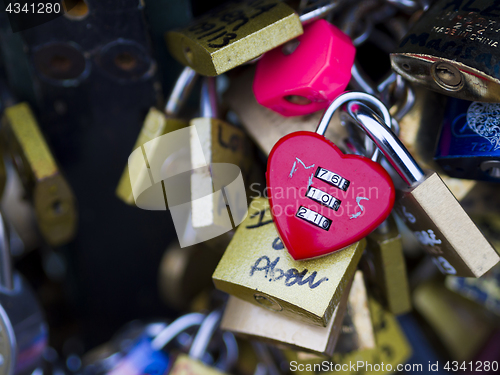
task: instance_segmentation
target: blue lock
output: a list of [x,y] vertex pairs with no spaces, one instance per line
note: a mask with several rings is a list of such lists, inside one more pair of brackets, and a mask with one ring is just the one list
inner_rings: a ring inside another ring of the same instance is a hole
[[500,182],[500,103],[470,102],[449,97],[446,109],[441,132],[434,158],[437,163],[449,176],[464,179],[470,179],[494,182]]

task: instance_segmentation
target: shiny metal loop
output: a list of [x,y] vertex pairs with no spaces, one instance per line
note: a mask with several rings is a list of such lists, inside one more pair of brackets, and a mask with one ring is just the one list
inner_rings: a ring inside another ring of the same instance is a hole
[[329,14],[332,10],[336,8],[339,4],[335,2],[329,2],[329,3],[313,8],[310,11],[307,7],[299,16],[299,18],[303,26],[304,26],[324,17]]
[[391,116],[388,110],[380,100],[373,96],[366,93],[360,92],[348,92],[339,96],[333,101],[325,112],[316,129],[316,133],[324,136],[327,128],[335,112],[339,108],[344,104],[350,101],[359,101],[366,102],[374,106],[379,112],[382,116],[384,120],[387,124],[391,124]]
[[359,127],[361,127],[383,153],[387,159],[402,178],[409,186],[413,186],[421,182],[424,178],[424,173],[408,151],[394,133],[387,127],[385,122],[371,109],[360,101],[349,101],[346,106],[347,112]]
[[152,341],[151,344],[153,350],[160,350],[169,343],[179,334],[189,328],[195,326],[202,324],[205,318],[205,315],[198,313],[192,313],[183,316],[177,319],[160,332]]
[[191,68],[186,66],[180,74],[168,99],[164,110],[165,114],[170,117],[176,117],[179,113],[182,106],[186,101],[198,77],[198,73]]
[[407,14],[411,14],[418,10],[422,8],[421,4],[417,1],[413,0],[386,0],[387,3],[407,13]]
[[368,40],[373,31],[373,23],[369,22],[365,19],[363,23],[364,28],[363,28],[361,33],[357,36],[352,36],[352,41],[354,46],[358,47],[359,46]]
[[218,108],[217,104],[218,102],[217,98],[216,83],[216,77],[204,77],[201,90],[200,104],[201,108],[201,117],[206,118],[218,118]]
[[6,223],[5,223],[2,212],[0,212],[0,273],[0,284],[2,288],[9,290],[13,290],[14,286],[14,280],[13,275],[11,254],[10,247],[9,235]]
[[222,342],[223,340],[225,350],[222,358],[215,363],[214,367],[226,373],[231,371],[231,370],[236,364],[238,360],[238,355],[239,355],[237,342],[234,336],[231,332],[224,332],[222,335]]
[[208,315],[203,321],[196,335],[189,351],[189,357],[196,359],[201,360],[206,351],[209,344],[215,332],[219,325],[222,315],[221,310],[215,310]]
[[362,68],[357,60],[355,60],[353,65],[351,69],[351,78],[350,85],[356,90],[361,91],[374,96],[379,96],[375,83],[366,74]]

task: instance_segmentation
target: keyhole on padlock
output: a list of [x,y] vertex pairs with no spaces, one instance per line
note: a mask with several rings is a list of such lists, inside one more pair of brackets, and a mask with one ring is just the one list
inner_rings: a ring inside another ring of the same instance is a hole
[[432,65],[432,74],[434,79],[438,85],[445,89],[449,91],[456,91],[462,87],[462,76],[459,70],[455,67],[447,63],[440,62]]
[[185,46],[183,50],[184,55],[189,64],[193,64],[194,53],[193,52],[189,46]]
[[296,50],[300,43],[300,41],[296,39],[294,39],[284,44],[282,48],[282,51],[284,55],[291,55]]
[[297,95],[287,95],[289,96],[285,96],[285,100],[286,100],[291,103],[301,105],[307,105],[311,103],[311,102],[312,101],[305,97]]
[[266,308],[273,311],[282,311],[283,309],[281,305],[276,301],[270,297],[257,293],[254,294],[254,299],[261,305],[265,308]]

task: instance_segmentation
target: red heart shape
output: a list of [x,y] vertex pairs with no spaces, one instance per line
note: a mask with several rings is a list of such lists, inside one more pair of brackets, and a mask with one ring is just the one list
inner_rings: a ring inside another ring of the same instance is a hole
[[365,157],[343,154],[338,147],[322,136],[312,132],[298,131],[283,137],[274,146],[269,156],[266,176],[271,210],[276,227],[284,245],[295,260],[307,259],[322,256],[345,247],[365,237],[384,221],[391,212],[395,198],[394,186],[390,177],[381,165]]

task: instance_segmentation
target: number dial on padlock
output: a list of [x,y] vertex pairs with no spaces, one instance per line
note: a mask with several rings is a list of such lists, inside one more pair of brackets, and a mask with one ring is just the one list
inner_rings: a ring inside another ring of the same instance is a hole
[[395,195],[392,180],[382,166],[364,157],[343,154],[335,145],[318,134],[310,132],[296,132],[282,138],[274,147],[268,160],[267,175],[267,184],[270,191],[270,203],[275,223],[282,241],[292,257],[297,260],[322,256],[345,247],[365,237],[387,218],[393,206]]

